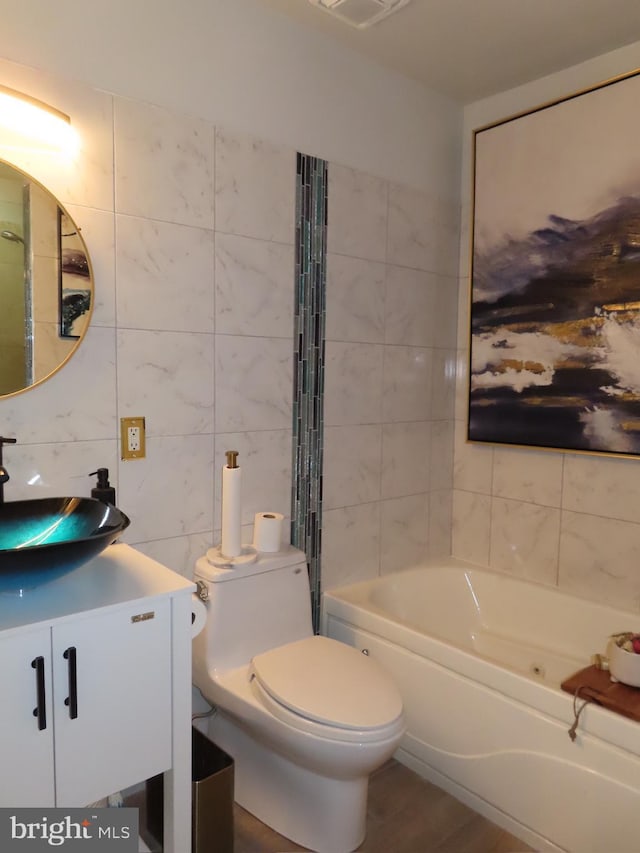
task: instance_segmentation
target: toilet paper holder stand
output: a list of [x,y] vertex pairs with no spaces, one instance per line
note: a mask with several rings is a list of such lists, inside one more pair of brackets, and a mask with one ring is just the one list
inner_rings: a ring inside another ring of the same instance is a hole
[[208,601],[209,597],[209,592],[207,584],[201,580],[195,580],[196,588],[196,595],[204,602]]

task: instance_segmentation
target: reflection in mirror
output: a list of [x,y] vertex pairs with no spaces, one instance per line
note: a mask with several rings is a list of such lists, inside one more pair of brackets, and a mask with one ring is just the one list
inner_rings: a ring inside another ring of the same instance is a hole
[[0,290],[2,310],[0,314],[0,396],[17,393],[45,380],[62,366],[76,349],[87,329],[93,305],[93,282],[88,252],[77,226],[51,193],[24,173],[7,163],[0,161]]
[[84,334],[90,313],[91,299],[91,278],[87,254],[75,224],[67,214],[58,209],[60,241],[60,315],[60,333],[63,338],[79,339]]

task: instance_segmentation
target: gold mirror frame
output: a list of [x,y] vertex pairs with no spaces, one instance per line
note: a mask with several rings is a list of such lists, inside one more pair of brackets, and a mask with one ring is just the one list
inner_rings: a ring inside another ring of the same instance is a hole
[[60,370],[76,352],[88,329],[95,301],[93,271],[88,250],[77,224],[52,193],[30,175],[6,161],[0,160],[0,314],[0,399],[8,398],[40,385]]

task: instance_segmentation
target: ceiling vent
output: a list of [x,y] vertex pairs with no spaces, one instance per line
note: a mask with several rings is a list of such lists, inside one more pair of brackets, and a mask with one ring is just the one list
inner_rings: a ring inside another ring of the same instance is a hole
[[308,0],[312,5],[316,6],[333,15],[351,26],[362,29],[377,23],[408,4],[412,0]]

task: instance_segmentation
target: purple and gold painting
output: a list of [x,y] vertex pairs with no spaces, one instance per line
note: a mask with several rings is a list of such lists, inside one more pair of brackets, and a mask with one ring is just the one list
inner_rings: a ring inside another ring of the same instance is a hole
[[640,76],[638,72],[475,132],[469,412],[468,439],[472,441],[640,456],[640,110]]

